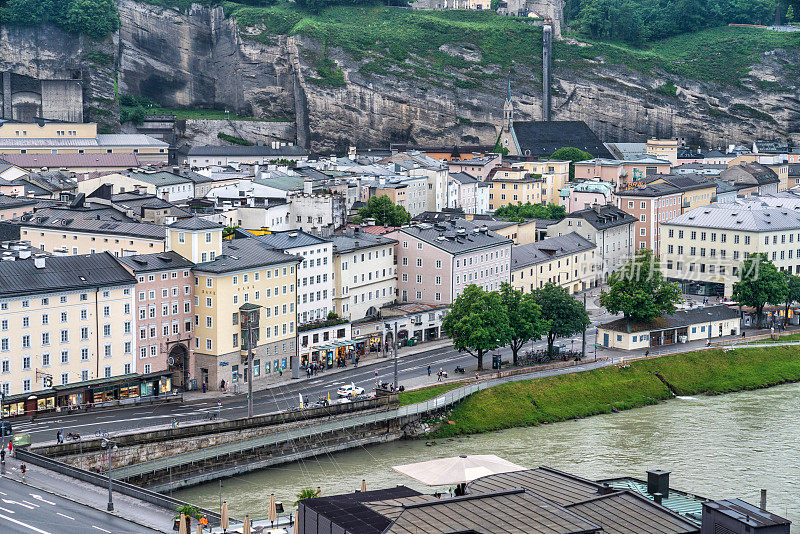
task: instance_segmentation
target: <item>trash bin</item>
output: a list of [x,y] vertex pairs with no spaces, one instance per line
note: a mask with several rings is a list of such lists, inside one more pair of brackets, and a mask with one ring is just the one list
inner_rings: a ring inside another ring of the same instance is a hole
[[414,338],[410,338],[408,341],[408,346],[413,347],[415,343],[415,339]]

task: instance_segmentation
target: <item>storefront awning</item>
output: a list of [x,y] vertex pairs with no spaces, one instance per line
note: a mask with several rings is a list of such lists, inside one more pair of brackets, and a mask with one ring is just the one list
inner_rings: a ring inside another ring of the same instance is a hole
[[347,341],[341,341],[333,343],[315,347],[311,347],[310,350],[312,351],[331,350],[339,347],[350,346],[354,345],[354,341],[349,340]]

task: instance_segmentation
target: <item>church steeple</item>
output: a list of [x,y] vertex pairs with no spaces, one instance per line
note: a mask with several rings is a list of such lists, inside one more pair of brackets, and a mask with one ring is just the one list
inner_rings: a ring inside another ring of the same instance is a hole
[[504,104],[503,113],[504,117],[503,126],[503,131],[508,131],[512,129],[513,125],[513,116],[514,110],[513,103],[511,97],[511,91],[510,70],[507,79],[507,92],[506,99]]

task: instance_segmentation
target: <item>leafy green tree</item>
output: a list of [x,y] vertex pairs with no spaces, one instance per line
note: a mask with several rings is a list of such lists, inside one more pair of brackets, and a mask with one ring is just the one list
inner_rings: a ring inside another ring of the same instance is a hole
[[445,333],[453,339],[453,346],[460,352],[467,352],[477,359],[479,371],[483,369],[483,358],[485,354],[504,344],[510,337],[509,319],[498,292],[487,292],[474,284],[469,284],[453,303],[450,310],[443,320],[442,327]]
[[787,22],[794,22],[795,18],[795,12],[794,7],[793,5],[789,5],[785,13],[785,18]]
[[548,354],[552,355],[553,345],[556,339],[560,337],[567,337],[583,331],[591,322],[586,311],[581,303],[576,299],[565,289],[551,282],[532,292],[535,301],[541,308],[541,316],[549,324],[547,331]]
[[402,206],[394,204],[387,195],[382,195],[378,197],[372,197],[367,201],[367,205],[359,209],[359,215],[364,219],[373,217],[378,225],[393,226],[400,226],[409,222],[411,218],[410,214]]
[[511,204],[497,208],[494,214],[499,217],[502,217],[510,221],[521,221],[525,219],[549,219],[560,220],[566,217],[566,211],[565,207],[551,203],[547,205],[535,204],[528,202],[524,204]]
[[793,302],[800,302],[800,276],[793,275],[790,270],[780,271],[784,277],[786,282],[785,311],[784,309],[785,323],[788,323],[789,317],[788,311]]
[[119,17],[113,0],[71,0],[70,6],[67,11],[64,26],[67,31],[84,34],[95,39],[101,39],[119,28]]
[[301,500],[311,499],[319,497],[320,491],[312,488],[303,488],[296,496],[296,500],[294,504],[296,507]]
[[540,306],[536,303],[533,295],[514,288],[510,283],[502,283],[500,291],[500,298],[509,321],[509,336],[507,340],[512,352],[514,366],[518,364],[518,353],[525,343],[532,340],[538,340],[548,330],[550,325],[542,318]]
[[623,313],[628,322],[629,331],[631,321],[649,322],[662,315],[673,313],[676,305],[683,298],[678,284],[666,281],[662,275],[658,261],[649,249],[640,249],[632,259],[621,268],[610,275],[608,283],[609,289],[601,293],[600,302],[609,312],[614,314]]
[[571,147],[562,147],[553,153],[550,157],[551,159],[562,160],[570,160],[569,171],[569,177],[570,181],[574,181],[575,177],[574,162],[583,161],[593,158],[592,154],[577,148]]
[[742,264],[740,271],[740,280],[733,285],[733,298],[741,304],[755,308],[757,317],[757,328],[762,328],[762,317],[764,306],[768,304],[776,305],[785,302],[787,295],[787,282],[785,278],[765,254],[755,254],[749,256]]

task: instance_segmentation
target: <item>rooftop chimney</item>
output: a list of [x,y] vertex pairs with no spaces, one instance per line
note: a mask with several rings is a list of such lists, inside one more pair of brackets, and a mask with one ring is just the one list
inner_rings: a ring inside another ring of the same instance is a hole
[[42,256],[38,256],[34,258],[34,264],[37,269],[43,269],[45,268],[46,258]]
[[658,469],[647,471],[647,492],[652,495],[658,493],[660,494],[662,498],[669,498],[669,478],[670,472],[668,471]]
[[767,490],[765,489],[761,489],[760,500],[760,506],[761,510],[766,511],[767,497]]

